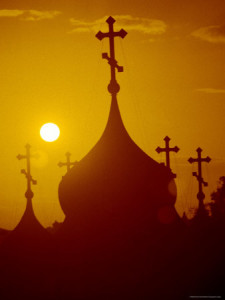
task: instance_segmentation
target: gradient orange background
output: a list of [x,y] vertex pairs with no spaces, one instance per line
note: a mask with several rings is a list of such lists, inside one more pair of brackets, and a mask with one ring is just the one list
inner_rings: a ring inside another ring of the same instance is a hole
[[[65,218],[59,206],[57,191],[59,182],[66,170],[58,168],[57,163],[65,160],[65,153],[70,150],[73,160],[80,160],[98,140],[105,126],[109,112],[110,96],[107,90],[110,72],[106,61],[101,59],[101,52],[108,52],[108,40],[99,41],[94,37],[98,30],[107,31],[105,20],[110,14],[117,19],[116,29],[124,28],[128,33],[124,41],[118,38],[116,42],[116,55],[119,65],[124,66],[124,73],[116,75],[121,88],[118,98],[121,114],[128,132],[137,144],[150,156],[160,162],[165,162],[164,154],[159,155],[154,151],[157,146],[164,146],[163,138],[167,135],[171,138],[171,146],[177,145],[181,150],[176,154],[171,154],[171,166],[177,177],[178,197],[176,207],[180,214],[197,205],[197,182],[191,173],[197,169],[197,165],[191,165],[186,161],[190,156],[196,157],[196,149],[200,146],[203,150],[203,157],[208,155],[213,159],[209,164],[203,164],[203,175],[205,180],[209,182],[209,187],[204,189],[208,200],[210,194],[216,187],[218,178],[225,174],[225,142],[224,138],[225,86],[224,78],[225,62],[225,4],[223,0],[155,1],[84,1],[26,1],[1,1],[0,6],[0,86],[1,108],[0,136],[1,152],[0,160],[1,170],[0,195],[0,227],[12,229],[16,226],[24,211],[26,200],[24,196],[26,185],[24,176],[20,174],[20,169],[25,168],[25,161],[16,161],[17,153],[25,154],[24,144],[31,143],[31,151],[40,153],[40,159],[32,161],[32,175],[38,182],[38,186],[33,186],[34,196],[33,202],[35,213],[44,226],[50,226],[55,220],[61,221]],[[60,127],[61,135],[57,142],[47,143],[40,138],[39,129],[45,122],[54,122]]]

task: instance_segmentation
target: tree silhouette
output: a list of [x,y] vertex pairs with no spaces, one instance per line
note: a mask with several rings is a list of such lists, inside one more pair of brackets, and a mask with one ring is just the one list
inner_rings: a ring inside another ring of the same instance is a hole
[[225,176],[222,176],[219,178],[217,190],[215,191],[211,194],[211,198],[212,202],[210,204],[210,208],[213,219],[214,218],[220,219],[220,220],[225,217]]

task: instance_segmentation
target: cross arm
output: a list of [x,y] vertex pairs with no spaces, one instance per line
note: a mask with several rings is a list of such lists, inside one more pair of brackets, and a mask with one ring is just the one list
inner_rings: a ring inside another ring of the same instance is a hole
[[171,150],[177,153],[180,149],[180,148],[176,146],[173,148],[171,148]]
[[122,38],[124,38],[127,34],[127,32],[123,29],[122,28],[119,32],[115,32],[114,35],[114,36],[118,36]]
[[96,37],[97,38],[101,41],[103,38],[108,37],[109,37],[109,33],[104,33],[100,31],[95,35]]
[[197,162],[198,162],[198,159],[195,159],[191,157],[188,159],[188,162],[192,164],[192,163]]
[[160,152],[165,151],[165,148],[158,147],[154,150],[158,153],[162,153]]
[[67,163],[66,161],[66,163],[60,162],[57,164],[59,167],[68,166],[69,164],[69,166],[74,165],[78,162],[71,162]]
[[59,162],[58,165],[59,167],[63,167],[64,166],[68,164],[66,163]]
[[119,32],[115,32],[111,33],[110,32],[106,33],[104,33],[101,31],[100,31],[95,35],[100,41],[106,37],[111,37],[112,33],[114,37],[118,37],[116,36],[123,38],[127,35],[127,32],[123,29],[122,28]]
[[19,160],[27,158],[27,157],[28,156],[24,155],[19,154],[18,156],[17,154],[17,159]]
[[[22,155],[20,154],[15,157],[19,160],[27,158],[27,155]],[[34,158],[39,159],[40,157],[41,156],[37,153],[33,155],[30,155],[30,158]]]
[[202,159],[202,161],[209,163],[211,160],[211,159],[208,155],[207,157]]

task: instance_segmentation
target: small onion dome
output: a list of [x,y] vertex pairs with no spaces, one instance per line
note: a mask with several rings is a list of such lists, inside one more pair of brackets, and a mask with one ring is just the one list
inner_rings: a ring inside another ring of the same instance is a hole
[[33,255],[39,254],[44,251],[45,251],[51,246],[52,240],[51,236],[45,228],[40,224],[35,215],[33,209],[31,200],[28,200],[25,211],[20,221],[17,225],[8,235],[3,244],[3,248],[7,247],[9,252],[13,253],[17,256],[24,256],[26,252],[33,253]]
[[42,299],[44,294],[46,299],[50,299],[49,295],[52,293],[51,286],[51,279],[55,271],[54,267],[55,249],[53,240],[49,233],[41,225],[36,218],[33,210],[31,200],[28,200],[25,211],[20,221],[14,230],[9,233],[0,247],[0,260],[1,268],[0,272],[1,284],[1,294],[4,299]]

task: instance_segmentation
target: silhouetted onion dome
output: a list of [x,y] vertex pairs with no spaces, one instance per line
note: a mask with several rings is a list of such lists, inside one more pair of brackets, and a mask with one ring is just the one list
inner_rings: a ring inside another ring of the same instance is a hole
[[31,174],[31,166],[30,159],[32,156],[30,150],[31,146],[28,144],[25,145],[26,150],[26,154],[24,155],[19,154],[17,157],[18,160],[26,160],[26,169],[21,169],[21,174],[25,175],[26,180],[27,184],[27,187],[25,195],[27,202],[25,211],[19,223],[9,236],[8,242],[6,243],[10,244],[10,243],[14,244],[18,243],[18,247],[23,251],[23,246],[25,250],[35,248],[37,244],[41,250],[41,243],[45,244],[49,237],[49,233],[43,228],[36,218],[33,210],[32,203],[32,199],[34,194],[31,188],[32,184],[35,185],[38,183],[34,180]]
[[123,124],[117,102],[116,96],[112,94],[112,101],[108,121],[105,129],[100,139],[87,155],[79,162],[63,177],[59,187],[59,197],[61,206],[66,216],[66,221],[73,222],[77,225],[75,230],[79,230],[80,226],[92,226],[96,227],[107,226],[120,229],[130,227],[134,228],[139,224],[145,227],[149,224],[164,223],[172,223],[179,218],[174,207],[176,199],[176,188],[171,171],[162,164],[157,163],[139,148],[133,141],[128,134]]
[[27,204],[25,211],[20,221],[14,230],[14,233],[17,234],[25,235],[29,236],[30,235],[34,236],[34,235],[38,236],[44,234],[46,234],[46,229],[40,224],[35,215],[33,210],[32,203],[28,201]]
[[[16,251],[17,255],[21,252],[24,256],[24,252],[32,250],[33,254],[42,252],[43,249],[49,246],[51,236],[44,227],[40,224],[35,215],[33,209],[31,200],[28,200],[25,211],[20,221],[13,231],[9,235],[5,242],[5,246],[10,249],[10,253]],[[16,249],[12,247],[16,247]]]
[[14,230],[6,237],[0,248],[0,262],[1,266],[0,275],[1,283],[2,287],[1,292],[4,299],[42,299],[44,294],[44,299],[51,299],[49,295],[51,294],[51,279],[55,271],[54,269],[55,247],[51,236],[41,225],[36,218],[33,210],[31,201],[28,200],[26,208],[21,220]]

